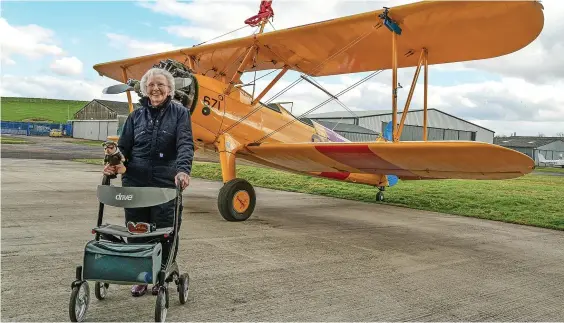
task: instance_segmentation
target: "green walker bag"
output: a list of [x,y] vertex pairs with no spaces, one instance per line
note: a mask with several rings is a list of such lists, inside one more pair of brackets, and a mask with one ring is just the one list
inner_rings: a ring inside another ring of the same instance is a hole
[[87,280],[104,282],[116,284],[155,284],[158,279],[158,273],[161,269],[162,255],[162,245],[159,243],[154,244],[116,243],[105,241],[98,241],[92,240],[86,244],[85,249],[83,267],[83,279]]

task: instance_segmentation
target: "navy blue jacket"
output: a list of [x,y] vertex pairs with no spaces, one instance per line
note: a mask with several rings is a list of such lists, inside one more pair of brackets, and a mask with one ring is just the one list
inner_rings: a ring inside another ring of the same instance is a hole
[[128,168],[122,176],[122,186],[129,186],[175,187],[174,178],[178,172],[184,172],[190,176],[194,152],[193,137],[189,110],[169,97],[162,105],[164,107],[158,109],[151,107],[148,98],[144,97],[140,101],[142,106],[130,113],[124,125],[123,130],[118,142],[118,146],[126,160],[123,164]]

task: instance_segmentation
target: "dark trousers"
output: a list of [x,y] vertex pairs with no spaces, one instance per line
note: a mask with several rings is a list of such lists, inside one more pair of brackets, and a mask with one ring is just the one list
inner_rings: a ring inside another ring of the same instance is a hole
[[[174,215],[175,199],[172,200],[163,204],[150,207],[140,208],[125,208],[125,224],[130,221],[137,222],[155,223],[156,228],[173,227],[174,223]],[[171,240],[162,241],[162,268],[164,269],[171,251],[172,243],[172,239],[168,238]],[[146,243],[151,241],[154,239],[162,239],[162,235],[161,237],[133,238],[128,238],[128,242],[135,243]],[[175,260],[178,250],[179,241],[177,241],[172,259]],[[180,230],[182,210],[183,208],[181,204],[179,217],[178,230]]]

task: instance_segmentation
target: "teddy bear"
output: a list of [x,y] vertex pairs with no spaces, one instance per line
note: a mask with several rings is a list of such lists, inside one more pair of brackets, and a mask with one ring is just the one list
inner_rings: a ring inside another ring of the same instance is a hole
[[110,165],[111,166],[116,166],[116,174],[122,174],[126,172],[126,168],[122,163],[126,160],[122,154],[114,141],[107,141],[103,143],[105,155],[104,160],[104,166]]

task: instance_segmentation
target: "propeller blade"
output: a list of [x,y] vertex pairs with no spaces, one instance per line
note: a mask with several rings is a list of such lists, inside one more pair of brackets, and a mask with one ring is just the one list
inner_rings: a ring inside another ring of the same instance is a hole
[[192,79],[190,78],[175,78],[175,89],[181,89],[190,86],[192,83]]
[[118,84],[116,85],[110,86],[104,89],[103,92],[105,94],[117,94],[133,90],[134,88],[126,84]]

